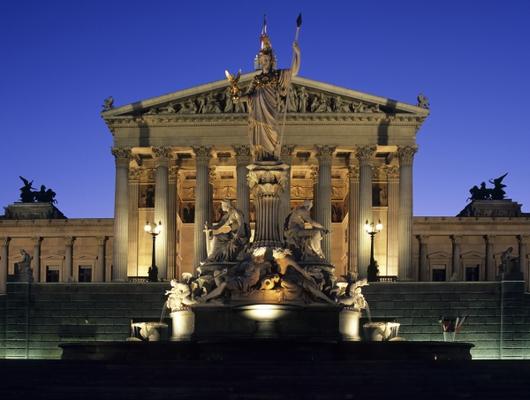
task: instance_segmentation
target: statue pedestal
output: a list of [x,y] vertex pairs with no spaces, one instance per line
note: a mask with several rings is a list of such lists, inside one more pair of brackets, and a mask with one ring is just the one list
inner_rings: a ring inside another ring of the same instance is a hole
[[66,219],[63,213],[51,203],[41,202],[27,203],[17,202],[5,207],[5,219],[27,220],[38,219]]
[[510,199],[504,199],[502,200],[474,200],[463,209],[458,215],[460,217],[519,217],[523,216],[521,209],[521,204],[515,202]]
[[289,166],[281,162],[271,161],[261,161],[247,166],[249,172],[247,177],[250,190],[254,196],[256,213],[256,229],[252,249],[263,247],[275,248],[279,247],[283,247],[283,231],[282,223],[279,219],[280,215],[280,195],[287,187]]

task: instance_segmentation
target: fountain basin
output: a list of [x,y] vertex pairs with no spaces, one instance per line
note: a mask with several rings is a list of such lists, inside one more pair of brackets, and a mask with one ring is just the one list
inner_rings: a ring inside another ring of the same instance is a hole
[[160,340],[161,335],[160,333],[161,329],[168,329],[168,324],[161,322],[135,322],[131,323],[132,333],[132,337],[128,340],[142,340],[151,342]]
[[398,337],[398,335],[400,324],[396,322],[370,322],[364,324],[363,327],[366,337],[368,341],[390,341]]
[[237,311],[245,318],[256,322],[256,330],[253,337],[260,338],[274,338],[279,337],[276,330],[277,328],[275,322],[280,319],[285,317],[296,308],[294,306],[275,304],[253,304],[236,307],[235,310]]

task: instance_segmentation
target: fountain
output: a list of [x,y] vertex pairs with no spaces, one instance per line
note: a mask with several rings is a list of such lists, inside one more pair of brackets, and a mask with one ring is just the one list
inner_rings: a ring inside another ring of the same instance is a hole
[[[250,230],[244,214],[228,200],[222,202],[223,215],[218,223],[204,226],[208,239],[207,258],[197,266],[196,274],[184,274],[180,281],[172,280],[165,307],[169,308],[172,321],[171,342],[157,342],[159,324],[139,325],[149,343],[128,342],[127,355],[132,358],[132,347],[139,344],[150,346],[134,347],[138,357],[164,359],[208,359],[212,358],[245,360],[249,358],[277,360],[286,357],[303,360],[332,359],[379,359],[411,357],[410,342],[360,343],[359,322],[362,310],[370,310],[361,290],[367,284],[366,280],[357,281],[351,273],[344,282],[338,281],[334,273],[334,266],[327,261],[321,248],[321,239],[330,232],[311,216],[312,201],[308,200],[293,209],[284,221],[280,220],[280,196],[288,187],[289,166],[279,158],[283,137],[278,100],[281,96],[289,96],[291,78],[298,73],[300,53],[296,40],[293,46],[293,63],[290,70],[275,70],[273,50],[265,29],[260,37],[261,47],[258,58],[262,69],[253,79],[245,93],[238,86],[239,75],[235,77],[227,72],[233,103],[246,102],[249,112],[249,130],[253,159],[248,167],[247,182],[253,197],[256,211],[256,228],[254,240],[250,242]],[[396,336],[399,324],[393,323],[379,324],[369,323],[366,327],[372,340],[386,340]],[[439,346],[434,350],[428,346],[417,354],[428,359],[443,358]],[[66,359],[74,356],[76,345],[62,345]],[[469,345],[460,353],[449,352],[447,357],[469,358]],[[108,354],[116,356],[121,353],[115,350],[117,343],[108,343]],[[106,344],[96,343],[101,349]]]

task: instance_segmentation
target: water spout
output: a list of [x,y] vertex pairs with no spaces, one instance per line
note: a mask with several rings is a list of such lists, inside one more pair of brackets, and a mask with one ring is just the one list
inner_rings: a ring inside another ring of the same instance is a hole
[[159,322],[162,323],[165,317],[166,313],[167,306],[168,302],[168,300],[167,299],[164,303],[161,311],[160,320]]

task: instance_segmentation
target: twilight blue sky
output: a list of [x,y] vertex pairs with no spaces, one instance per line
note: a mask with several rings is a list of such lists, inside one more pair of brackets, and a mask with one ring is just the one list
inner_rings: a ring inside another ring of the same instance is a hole
[[69,217],[113,217],[114,163],[110,153],[111,135],[99,115],[103,99],[112,94],[118,106],[223,78],[223,69],[250,71],[258,45],[258,36],[263,12],[268,14],[269,32],[282,68],[288,66],[296,16],[301,10],[304,20],[300,41],[302,52],[302,76],[413,104],[421,90],[431,99],[431,115],[418,134],[419,151],[414,164],[414,215],[455,215],[465,206],[469,187],[507,172],[507,196],[523,204],[527,212],[530,204],[529,166],[530,132],[528,121],[530,85],[530,1],[449,0],[439,1],[388,0],[374,1],[157,1],[33,1],[19,0],[0,3],[1,58],[0,63],[0,135],[0,207],[18,200],[20,182],[18,174],[34,180],[36,188],[42,183],[56,190],[60,209]]

